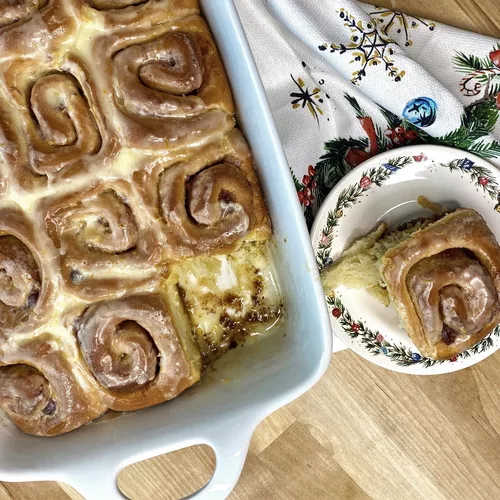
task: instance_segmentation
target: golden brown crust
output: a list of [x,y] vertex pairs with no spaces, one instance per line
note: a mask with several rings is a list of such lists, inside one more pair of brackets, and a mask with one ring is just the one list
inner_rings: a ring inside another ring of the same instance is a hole
[[[86,372],[71,358],[64,345],[48,334],[43,334],[33,340],[19,341],[15,347],[9,346],[8,351],[0,346],[0,406],[20,429],[29,434],[41,436],[54,436],[71,431],[86,424],[103,414],[106,410],[98,391],[85,390],[81,384]],[[86,383],[90,386],[92,382],[90,378]]]
[[167,302],[159,295],[145,294],[94,304],[77,320],[76,327],[77,337],[83,357],[99,384],[108,407],[117,411],[128,411],[155,405],[173,398],[199,380],[201,371],[201,357],[197,348],[186,347],[186,344],[194,344],[190,330],[186,330],[174,317]]
[[74,13],[68,1],[62,0],[9,0],[0,3],[0,60],[18,57],[31,57],[43,55],[50,51],[62,49],[66,43],[70,43],[77,31],[77,23],[74,17]]
[[234,129],[227,137],[202,149],[198,154],[173,165],[165,165],[160,161],[153,162],[149,167],[135,173],[134,178],[137,184],[142,190],[143,197],[154,218],[159,221],[165,236],[165,251],[169,262],[202,254],[231,252],[244,240],[259,240],[268,239],[271,234],[270,222],[254,168],[251,153],[241,133]]
[[[153,153],[170,152],[199,146],[220,137],[234,126],[234,108],[228,82],[214,42],[205,22],[199,16],[191,16],[178,22],[161,24],[145,29],[121,32],[97,39],[95,43],[94,53],[100,75],[99,80],[102,87],[101,101],[114,116],[114,125],[124,145]],[[184,88],[191,76],[198,83]]]
[[120,30],[132,27],[137,27],[145,25],[153,25],[159,22],[171,21],[195,14],[199,14],[198,0],[74,0],[79,16],[103,24],[107,31],[112,30]]
[[[500,289],[500,248],[494,236],[481,216],[473,209],[458,209],[422,230],[415,233],[401,244],[388,250],[382,260],[383,266],[382,275],[410,337],[423,355],[436,359],[447,359],[469,348],[488,335],[500,321],[499,295]],[[454,319],[459,319],[460,327],[450,336],[449,332],[450,324],[446,324],[446,315],[443,310],[451,300]],[[478,307],[476,324],[468,325],[476,312],[464,310],[471,307],[470,301],[478,298],[478,291],[471,286],[479,283],[481,287],[480,293],[484,300]],[[474,258],[464,255],[463,249],[472,252]],[[444,331],[440,336],[435,333],[438,327]],[[443,315],[445,322],[444,327],[442,320]]]

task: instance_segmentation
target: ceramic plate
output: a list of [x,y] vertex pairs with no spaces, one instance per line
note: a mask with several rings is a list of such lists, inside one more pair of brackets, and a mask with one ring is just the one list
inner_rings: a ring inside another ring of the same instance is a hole
[[[483,159],[459,150],[438,146],[423,145],[397,149],[374,157],[353,170],[336,185],[321,207],[312,229],[312,240],[319,269],[337,258],[354,240],[367,234],[384,220],[392,229],[407,221],[431,214],[417,204],[418,195],[422,195],[446,208],[468,207],[478,210],[500,242],[500,171]],[[451,372],[473,365],[495,352],[500,346],[500,326],[489,336],[465,352],[449,360],[437,361],[421,355],[401,325],[394,306],[385,307],[363,290],[349,290],[341,287],[327,298],[333,332],[350,348],[373,363],[397,371],[413,374],[434,374]]]

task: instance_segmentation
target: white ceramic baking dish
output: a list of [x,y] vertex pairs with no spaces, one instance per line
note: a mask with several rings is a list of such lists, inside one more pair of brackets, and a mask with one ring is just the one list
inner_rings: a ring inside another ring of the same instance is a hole
[[268,415],[308,390],[324,373],[330,360],[332,341],[328,316],[307,231],[294,188],[261,82],[235,8],[231,0],[201,0],[204,13],[216,39],[230,79],[238,111],[238,118],[252,149],[274,225],[275,255],[288,312],[283,330],[249,346],[234,350],[220,360],[215,373],[173,401],[157,407],[125,415],[111,422],[94,423],[72,433],[56,438],[37,438],[22,434],[12,424],[0,422],[0,480],[7,481],[57,480],[71,485],[89,500],[123,498],[116,485],[117,473],[129,464],[181,448],[204,443],[214,448],[217,460],[216,471],[208,484],[192,497],[207,499],[224,499],[234,486],[242,470],[251,436],[258,423]]

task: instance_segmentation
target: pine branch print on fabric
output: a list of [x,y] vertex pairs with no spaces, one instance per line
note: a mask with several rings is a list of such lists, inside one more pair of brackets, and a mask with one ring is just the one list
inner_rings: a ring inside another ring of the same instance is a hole
[[[386,127],[382,128],[375,123],[354,97],[348,94],[343,94],[346,100],[353,109],[366,135],[365,137],[336,138],[325,143],[325,152],[313,168],[314,172],[314,182],[309,185],[309,191],[305,192],[312,195],[307,204],[303,195],[299,197],[308,226],[312,225],[316,209],[320,206],[332,188],[354,167],[381,152],[406,145],[422,143],[420,130],[396,115],[382,108],[379,109],[387,121]],[[299,193],[305,188],[301,187]]]
[[480,100],[472,104],[465,108],[465,112],[462,118],[462,123],[460,127],[440,137],[433,137],[428,135],[421,131],[420,134],[423,141],[430,144],[438,144],[453,147],[467,151],[477,155],[485,159],[491,159],[500,156],[500,143],[492,137],[498,118],[498,109],[495,98],[490,98],[485,100]]
[[480,57],[476,55],[467,55],[462,52],[457,52],[453,58],[453,62],[457,71],[461,73],[466,73],[460,82],[460,90],[462,94],[468,97],[477,96],[483,93],[483,99],[498,95],[498,91],[500,84],[500,44],[496,44],[492,49],[487,57]]
[[381,152],[412,144],[439,144],[457,148],[470,152],[486,159],[496,158],[500,156],[500,143],[491,136],[498,121],[499,112],[495,98],[478,101],[466,107],[460,127],[440,137],[433,137],[417,126],[379,106],[380,112],[387,122],[385,127],[376,124],[353,96],[345,93],[344,97],[353,109],[366,135],[365,137],[336,138],[324,143],[325,151],[314,167],[315,174],[313,187],[309,186],[310,197],[308,203],[304,203],[304,198],[300,199],[308,225],[311,226],[317,209],[337,182],[354,167]]

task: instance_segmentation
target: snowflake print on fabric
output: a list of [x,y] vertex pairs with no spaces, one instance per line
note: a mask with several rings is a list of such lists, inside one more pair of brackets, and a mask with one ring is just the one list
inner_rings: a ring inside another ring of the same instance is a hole
[[407,103],[403,111],[403,117],[415,125],[421,127],[427,127],[431,125],[435,122],[438,108],[436,102],[432,99],[428,97],[419,97],[411,100]]
[[415,16],[412,16],[399,11],[395,11],[381,7],[376,7],[376,10],[369,13],[373,21],[377,23],[378,27],[385,36],[389,36],[390,30],[395,29],[398,34],[404,31],[405,39],[405,46],[410,47],[413,43],[410,31],[419,27],[422,26],[426,28],[430,31],[434,31],[436,27],[435,23],[430,22]]
[[368,23],[365,25],[362,21],[358,21],[344,9],[337,12],[344,21],[344,25],[350,29],[351,33],[351,42],[347,44],[324,43],[318,47],[320,51],[325,51],[329,49],[331,53],[337,53],[342,54],[349,52],[352,57],[351,63],[358,63],[360,67],[352,73],[351,83],[357,84],[366,76],[368,68],[372,66],[384,65],[388,75],[395,81],[398,82],[404,77],[406,71],[401,71],[394,66],[394,61],[391,57],[394,53],[394,47],[397,46],[394,40],[381,36],[376,27],[376,23]]
[[321,95],[321,89],[317,86],[310,91],[301,78],[295,79],[293,75],[290,75],[298,90],[289,94],[292,99],[291,103],[293,109],[300,109],[307,108],[312,115],[316,120],[319,127],[319,116],[324,114],[320,106],[325,101]]

